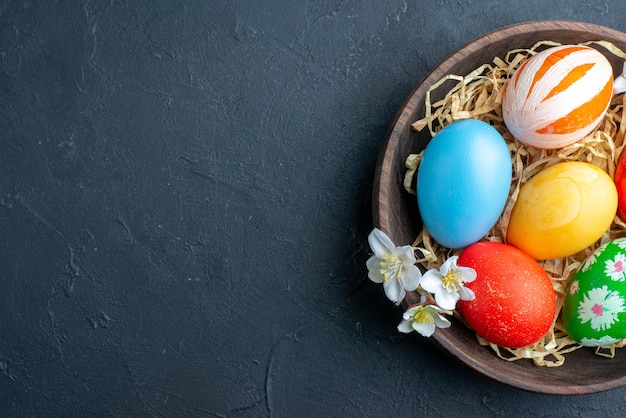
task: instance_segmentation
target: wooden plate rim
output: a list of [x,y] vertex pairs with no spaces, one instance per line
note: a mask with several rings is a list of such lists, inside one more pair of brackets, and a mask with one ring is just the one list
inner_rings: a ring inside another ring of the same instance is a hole
[[[393,197],[388,192],[390,182],[398,180],[393,171],[392,158],[402,138],[402,133],[412,121],[409,118],[412,112],[425,95],[429,86],[443,77],[456,63],[480,49],[516,35],[537,31],[571,31],[598,35],[600,39],[618,39],[626,44],[626,34],[619,31],[591,23],[555,20],[522,23],[505,27],[488,33],[464,45],[449,55],[439,64],[426,74],[409,95],[401,107],[390,126],[379,151],[376,169],[374,174],[373,197],[373,225],[388,233],[391,223],[390,202]],[[626,375],[619,378],[588,384],[563,381],[558,384],[535,381],[521,377],[512,372],[505,373],[472,356],[460,349],[455,343],[457,339],[452,331],[448,330],[439,330],[431,337],[434,344],[455,358],[476,371],[496,381],[528,391],[546,394],[565,395],[590,394],[617,388],[626,385]],[[503,361],[492,354],[498,361]]]

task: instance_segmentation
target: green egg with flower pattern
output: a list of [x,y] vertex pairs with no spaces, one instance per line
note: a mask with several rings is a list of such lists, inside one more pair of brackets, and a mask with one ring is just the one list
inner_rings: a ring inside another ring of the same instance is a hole
[[619,238],[600,247],[583,262],[568,286],[562,310],[562,320],[564,328],[570,337],[582,345],[593,347],[609,345],[626,338],[626,238]]

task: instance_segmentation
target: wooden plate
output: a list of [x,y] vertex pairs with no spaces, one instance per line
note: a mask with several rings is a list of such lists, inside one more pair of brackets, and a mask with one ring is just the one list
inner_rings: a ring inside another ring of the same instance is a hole
[[[411,130],[410,124],[425,115],[424,99],[427,89],[447,74],[465,75],[481,65],[492,61],[495,56],[503,57],[506,52],[519,48],[530,48],[538,41],[549,40],[565,43],[578,43],[594,40],[606,40],[626,51],[626,34],[604,27],[586,23],[562,21],[539,21],[510,26],[488,34],[475,40],[453,53],[427,75],[410,95],[398,113],[381,148],[376,169],[373,194],[373,210],[374,224],[388,235],[396,245],[412,244],[421,228],[415,197],[405,192],[402,186],[405,171],[404,162],[408,155],[422,150],[430,138],[427,128],[418,134]],[[535,366],[530,359],[508,362],[498,358],[490,348],[479,345],[473,331],[454,319],[449,329],[438,329],[431,340],[449,354],[475,370],[497,381],[532,392],[569,395],[594,393],[626,385],[626,352],[619,348],[615,359],[609,359],[596,355],[593,349],[583,348],[567,355],[564,366],[551,368]],[[616,77],[621,73],[623,61],[598,47],[612,63]],[[408,297],[404,306],[416,302]],[[433,95],[433,102],[441,98]],[[445,87],[438,92],[445,93]]]

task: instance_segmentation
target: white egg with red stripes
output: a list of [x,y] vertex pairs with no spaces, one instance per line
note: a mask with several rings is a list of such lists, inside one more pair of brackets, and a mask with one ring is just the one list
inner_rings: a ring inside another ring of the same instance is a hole
[[579,141],[596,129],[607,111],[613,92],[613,69],[610,63],[602,53],[592,47],[579,45],[563,45],[546,49],[522,63],[507,83],[503,98],[502,108],[505,125],[514,137],[524,144],[543,149],[554,149],[563,147]]

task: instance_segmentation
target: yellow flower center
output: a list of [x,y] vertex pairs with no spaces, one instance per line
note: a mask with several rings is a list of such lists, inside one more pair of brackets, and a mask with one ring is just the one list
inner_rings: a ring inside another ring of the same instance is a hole
[[413,320],[418,323],[424,324],[425,323],[431,323],[435,322],[435,316],[438,314],[434,310],[429,308],[425,306],[422,306],[418,309],[417,309],[413,315]]
[[450,269],[443,277],[442,282],[443,280],[443,285],[444,289],[448,292],[456,292],[462,286],[463,282],[460,271],[457,269]]
[[381,269],[381,273],[383,276],[385,282],[391,280],[395,277],[400,278],[402,270],[402,263],[398,255],[394,254],[384,254],[383,259],[385,260],[380,262]]

